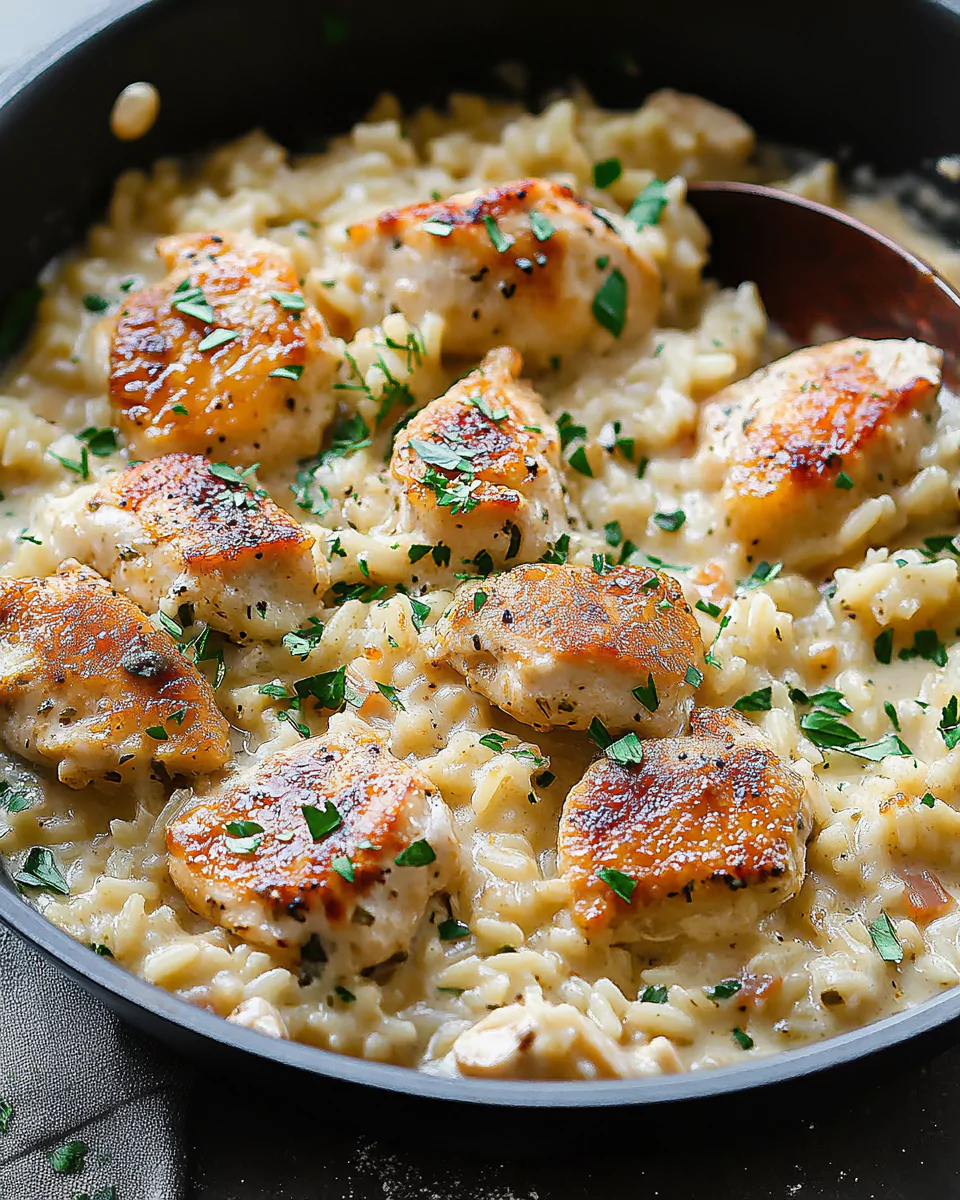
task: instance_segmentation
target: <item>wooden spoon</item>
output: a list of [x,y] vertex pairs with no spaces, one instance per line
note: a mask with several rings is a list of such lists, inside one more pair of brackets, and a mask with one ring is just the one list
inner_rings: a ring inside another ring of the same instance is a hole
[[939,347],[945,351],[945,374],[956,383],[960,361],[960,296],[928,264],[851,216],[815,202],[770,187],[734,182],[691,183],[688,199],[711,232],[711,258],[705,273],[727,287],[754,280],[769,316],[800,344],[823,339],[816,326],[827,325],[839,334],[876,338],[915,338]]

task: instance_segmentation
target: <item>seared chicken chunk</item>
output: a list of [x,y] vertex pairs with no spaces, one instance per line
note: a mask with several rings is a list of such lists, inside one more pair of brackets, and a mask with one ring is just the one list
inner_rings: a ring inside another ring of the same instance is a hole
[[313,452],[333,411],[332,393],[326,388],[337,365],[322,318],[303,298],[296,272],[282,247],[239,233],[179,235],[162,239],[157,248],[170,273],[161,283],[130,293],[117,319],[111,344],[110,394],[135,457],[148,458],[172,451],[198,452],[231,461],[273,463]]
[[594,297],[605,287],[624,340],[648,332],[656,317],[661,296],[658,268],[631,248],[611,222],[563,186],[545,179],[529,179],[378,214],[377,218],[349,227],[343,251],[349,264],[359,267],[365,279],[361,323],[372,326],[393,310],[417,324],[430,311],[445,319],[444,344],[448,353],[475,358],[505,341],[516,347],[531,367],[544,367],[554,355],[568,355],[588,344],[602,349],[613,340],[595,316]]
[[[716,936],[731,937],[755,927],[757,920],[797,893],[802,883],[810,822],[802,780],[782,761],[757,727],[734,711],[697,709],[692,715],[690,736],[643,742],[643,761],[638,765],[621,765],[604,756],[595,762],[565,800],[558,838],[558,870],[570,886],[575,922],[590,936],[611,933],[620,942],[643,939],[664,940],[683,934],[705,940]],[[616,871],[628,880],[603,878],[600,872]]]
[[106,483],[77,490],[63,501],[55,501],[50,543],[60,558],[73,557],[86,561],[148,611],[156,610],[163,600],[192,605],[194,616],[240,642],[249,637],[272,638],[299,626],[319,607],[327,576],[326,565],[305,529],[261,491],[251,489],[234,468],[211,464],[200,455],[171,454],[133,466]]
[[401,529],[421,534],[428,542],[446,541],[464,559],[486,550],[498,565],[513,557],[521,561],[539,558],[567,527],[559,462],[560,442],[556,427],[544,412],[533,389],[519,379],[523,359],[514,349],[502,348],[488,353],[480,367],[422,410],[397,436],[391,463],[392,475],[401,488]]
[[849,339],[799,350],[719,392],[704,413],[704,435],[708,454],[718,456],[724,471],[722,499],[732,531],[745,545],[777,548],[777,557],[801,561],[810,553],[808,538],[834,533],[847,513],[864,501],[909,481],[918,468],[918,456],[929,435],[928,418],[936,403],[940,382],[941,351],[917,341],[873,341]]
[[601,575],[587,567],[535,564],[460,587],[450,608],[436,624],[429,652],[436,661],[446,661],[467,678],[468,686],[520,721],[544,730],[556,725],[585,730],[597,716],[610,731],[638,730],[656,737],[682,732],[693,704],[694,681],[704,661],[699,626],[674,579],[647,568],[613,567]]
[[380,735],[357,722],[336,722],[326,734],[275,753],[177,818],[167,828],[170,874],[192,909],[252,943],[273,947],[301,947],[315,961],[333,961],[336,969],[347,973],[402,958],[430,897],[454,881],[459,854],[449,812],[432,783],[415,768],[393,758]]
[[147,775],[156,762],[170,775],[207,773],[222,767],[230,757],[227,723],[218,710],[211,687],[203,675],[187,661],[169,635],[155,628],[135,604],[116,593],[101,576],[71,563],[49,579],[0,579],[0,734],[14,752],[43,766],[56,766],[60,781],[78,789],[90,782],[118,782]]
[[623,1051],[587,1016],[572,1005],[547,1003],[537,997],[530,997],[526,1003],[513,1003],[497,1009],[460,1034],[454,1043],[452,1057],[462,1075],[484,1078],[572,1079],[615,1078],[627,1073],[628,1065]]

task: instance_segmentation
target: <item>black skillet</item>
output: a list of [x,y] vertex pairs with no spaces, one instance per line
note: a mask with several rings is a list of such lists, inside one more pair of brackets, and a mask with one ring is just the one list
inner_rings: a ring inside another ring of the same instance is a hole
[[[507,91],[496,65],[512,59],[528,67],[527,99],[533,102],[547,89],[583,80],[602,104],[630,108],[660,85],[695,91],[735,108],[766,137],[838,155],[842,162],[871,162],[886,174],[915,169],[931,178],[934,159],[960,149],[960,11],[937,0],[808,0],[803,6],[770,4],[768,0],[673,0],[624,0],[592,10],[488,0],[481,4],[400,6],[384,1],[287,0],[266,10],[261,0],[150,0],[142,5],[125,4],[77,31],[0,82],[0,227],[6,228],[0,301],[31,282],[48,259],[78,239],[103,206],[118,172],[165,154],[189,152],[260,125],[294,149],[318,147],[325,135],[345,130],[383,89],[397,92],[406,103],[439,102],[452,90]],[[269,1039],[229,1024],[125,973],[44,920],[0,872],[0,920],[134,1023],[197,1060],[237,1068],[248,1078],[290,1078],[290,1070],[421,1097],[552,1109],[631,1105],[699,1098],[778,1084],[886,1050],[884,1065],[909,1052],[908,1039],[953,1036],[960,1013],[960,989],[950,990],[919,1007],[822,1043],[717,1071],[641,1080],[570,1083],[449,1080]],[[108,113],[119,90],[141,78],[160,88],[163,106],[156,129],[140,142],[120,144],[108,134]]]

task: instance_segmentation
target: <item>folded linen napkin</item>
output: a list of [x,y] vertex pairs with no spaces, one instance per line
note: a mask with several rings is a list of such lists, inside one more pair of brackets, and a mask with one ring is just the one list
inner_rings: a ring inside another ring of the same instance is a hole
[[70,1200],[73,1196],[101,1200],[180,1200],[186,1188],[181,1124],[189,1085],[188,1072],[150,1042],[126,1026],[114,1014],[4,928],[0,929],[0,1200]]

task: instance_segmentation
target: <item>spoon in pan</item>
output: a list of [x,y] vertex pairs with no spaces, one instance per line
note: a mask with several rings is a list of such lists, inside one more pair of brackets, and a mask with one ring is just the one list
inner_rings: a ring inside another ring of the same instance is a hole
[[691,183],[688,199],[711,233],[710,261],[705,273],[729,288],[749,279],[756,283],[769,316],[801,345],[810,344],[822,324],[842,334],[872,338],[914,338],[942,348],[951,377],[956,382],[960,360],[960,296],[928,265],[897,244],[852,217],[821,204],[770,187],[734,182]]

